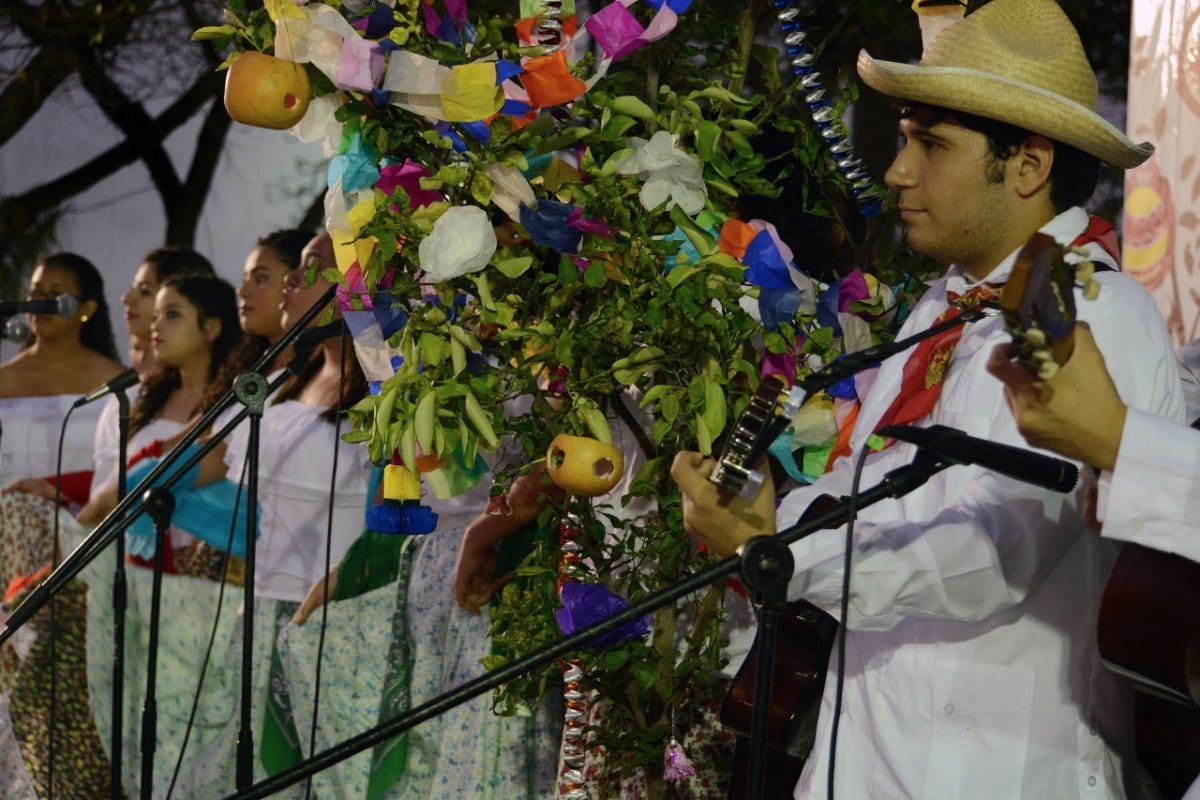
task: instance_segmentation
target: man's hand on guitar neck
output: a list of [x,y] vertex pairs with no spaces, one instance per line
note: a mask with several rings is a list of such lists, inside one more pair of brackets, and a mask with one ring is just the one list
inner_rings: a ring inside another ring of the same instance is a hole
[[756,535],[776,533],[775,494],[769,471],[765,471],[764,484],[752,502],[747,502],[739,497],[724,494],[708,479],[716,465],[716,460],[691,451],[680,451],[675,456],[670,473],[682,491],[685,529],[719,555],[726,556],[735,553],[744,542]]
[[1074,328],[1074,353],[1053,378],[1042,382],[1013,359],[1013,345],[998,345],[988,361],[988,370],[1005,384],[1005,395],[1020,432],[1030,444],[1108,471],[1115,466],[1125,421],[1126,407],[1119,396],[1088,326],[1081,322]]

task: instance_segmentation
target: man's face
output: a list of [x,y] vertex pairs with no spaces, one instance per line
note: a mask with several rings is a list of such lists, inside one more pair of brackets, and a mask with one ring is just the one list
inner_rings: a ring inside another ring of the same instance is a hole
[[958,264],[976,277],[983,277],[1008,254],[1009,248],[1005,234],[1007,204],[1011,195],[1006,191],[1008,163],[993,161],[985,135],[948,121],[925,124],[912,117],[900,121],[901,148],[884,177],[888,186],[897,191],[901,218],[907,229],[908,242],[914,250],[944,264]]

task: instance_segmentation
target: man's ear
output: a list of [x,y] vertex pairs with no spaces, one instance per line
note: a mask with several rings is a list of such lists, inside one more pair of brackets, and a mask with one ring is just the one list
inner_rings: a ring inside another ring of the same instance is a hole
[[1027,198],[1036,194],[1049,184],[1050,174],[1054,162],[1055,152],[1053,141],[1044,136],[1032,133],[1022,143],[1013,160],[1015,167],[1015,187],[1020,197]]

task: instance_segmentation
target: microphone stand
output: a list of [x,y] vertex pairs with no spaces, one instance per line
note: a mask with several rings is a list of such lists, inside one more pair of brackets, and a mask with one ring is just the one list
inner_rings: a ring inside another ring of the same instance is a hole
[[960,314],[904,339],[881,343],[844,356],[826,365],[823,369],[800,380],[797,384],[808,394],[823,390],[876,364],[892,355],[905,350],[925,339],[964,324],[997,314],[994,303],[982,303],[978,305],[964,308]]
[[[127,584],[125,566],[125,544],[123,536],[117,536],[115,545],[116,561],[113,578],[113,625],[114,647],[112,664],[110,769],[111,795],[112,800],[120,800],[123,796],[121,785],[123,746],[123,700],[125,633],[125,617],[127,606]],[[127,441],[129,425],[130,404],[125,389],[114,393],[118,404],[118,429],[117,500],[122,502],[127,494]]]
[[[731,556],[700,572],[695,573],[609,617],[472,680],[401,715],[381,723],[252,786],[229,796],[226,800],[250,800],[267,797],[512,680],[586,646],[593,638],[611,631],[741,570],[743,576],[763,577],[769,586],[786,588],[793,567],[790,550],[785,558],[774,551],[787,551],[787,545],[821,529],[841,527],[850,515],[844,502],[823,513],[789,527],[775,535],[754,537],[745,545],[741,556]],[[889,471],[878,485],[858,496],[857,507],[861,509],[888,497],[900,497],[925,483],[933,474],[952,464],[920,450],[912,464]],[[766,706],[755,706],[752,731],[765,732],[765,724],[758,720]],[[770,668],[760,663],[756,680],[768,682],[765,696],[769,697]],[[752,758],[762,759],[763,741],[751,739]],[[757,775],[761,785],[764,767],[751,764],[751,775]],[[765,549],[762,540],[773,540]],[[751,788],[751,797],[762,796]],[[756,685],[756,698],[763,693]]]
[[[71,580],[124,530],[127,521],[144,510],[137,488],[152,485],[181,460],[184,450],[199,439],[202,432],[210,427],[216,418],[231,406],[237,397],[231,389],[182,436],[177,446],[165,455],[133,492],[120,501],[75,550],[70,553],[14,610],[0,631],[0,646],[5,642]],[[260,372],[272,362],[334,298],[336,287],[332,287],[252,366],[252,371]],[[200,461],[217,443],[243,420],[248,412],[243,408],[218,434],[210,437],[176,472],[182,476]],[[179,479],[172,476],[165,479],[162,484],[167,488]]]

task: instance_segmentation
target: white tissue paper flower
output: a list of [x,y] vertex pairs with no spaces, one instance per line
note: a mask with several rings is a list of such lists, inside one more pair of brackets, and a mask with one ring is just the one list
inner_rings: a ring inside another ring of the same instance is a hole
[[421,266],[428,278],[434,282],[441,282],[482,270],[487,264],[497,248],[497,240],[491,223],[485,211],[475,206],[454,206],[449,209],[436,221],[430,234],[421,241],[418,252]]
[[639,196],[644,209],[650,210],[670,199],[689,215],[694,215],[703,209],[707,195],[707,188],[702,176],[702,168],[696,160],[683,151],[675,147],[672,135],[666,131],[657,131],[649,141],[634,137],[629,140],[635,151],[622,159],[617,166],[617,171],[622,174],[636,174],[645,181]]

